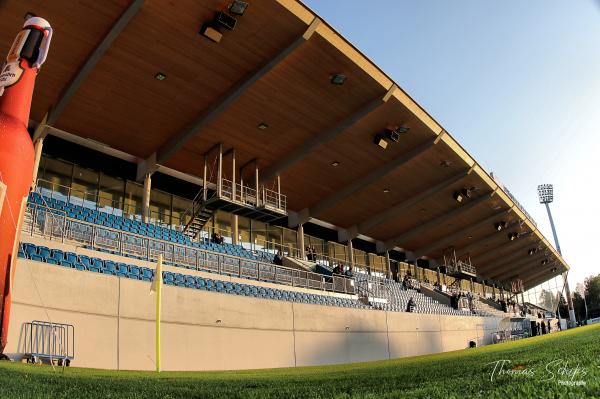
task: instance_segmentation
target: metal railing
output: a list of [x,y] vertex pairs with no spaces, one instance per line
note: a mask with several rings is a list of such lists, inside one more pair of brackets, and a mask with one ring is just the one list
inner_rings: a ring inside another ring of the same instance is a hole
[[47,239],[71,242],[84,245],[91,249],[107,251],[117,255],[135,257],[139,259],[154,262],[158,259],[158,255],[162,254],[165,262],[190,269],[201,271],[207,271],[298,287],[354,294],[354,281],[349,278],[336,276],[332,278],[316,273],[283,267],[257,260],[248,259],[212,251],[139,235],[67,217],[65,212],[30,204],[27,209],[23,231],[33,235],[41,236]]
[[69,324],[47,322],[34,320],[34,321],[24,323],[24,336],[22,352],[29,360],[36,363],[44,359],[51,361],[55,359],[58,360],[60,365],[68,365],[75,355],[74,326]]

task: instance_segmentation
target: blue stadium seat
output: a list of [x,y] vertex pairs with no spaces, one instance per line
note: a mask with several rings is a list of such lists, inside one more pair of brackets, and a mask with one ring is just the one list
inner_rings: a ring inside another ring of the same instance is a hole
[[32,256],[36,256],[38,255],[37,250],[37,246],[33,245],[35,244],[26,243],[25,246],[25,254],[26,254],[28,258],[32,259]]
[[142,268],[141,269],[141,279],[144,281],[152,281],[154,274],[153,270],[149,268],[144,268],[146,267]]
[[120,277],[127,277],[129,272],[129,269],[127,264],[123,263],[117,263],[116,266],[116,275]]
[[141,271],[139,267],[132,265],[130,265],[129,270],[129,278],[136,279],[138,280],[141,279]]
[[59,262],[61,262],[64,258],[64,252],[61,250],[57,249],[53,249],[51,252],[51,256],[49,257]]

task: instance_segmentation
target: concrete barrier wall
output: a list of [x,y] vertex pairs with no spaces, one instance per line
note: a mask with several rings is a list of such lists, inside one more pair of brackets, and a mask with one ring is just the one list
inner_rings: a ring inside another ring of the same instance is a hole
[[[162,359],[163,370],[216,370],[285,367],[356,362],[425,354],[467,348],[469,340],[478,340],[482,344],[491,342],[491,332],[497,329],[499,319],[432,315],[340,308],[252,298],[168,286],[163,288]],[[17,263],[7,354],[17,357],[22,353],[22,326],[25,321],[40,320],[73,324],[75,328],[75,357],[72,366],[114,369],[132,369],[149,370],[154,368],[154,300],[149,283],[79,271],[21,259]]]

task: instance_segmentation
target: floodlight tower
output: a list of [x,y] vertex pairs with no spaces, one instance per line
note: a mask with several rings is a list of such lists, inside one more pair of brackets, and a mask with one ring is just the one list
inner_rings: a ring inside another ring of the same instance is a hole
[[[562,254],[555,227],[549,205],[553,200],[553,184],[543,184],[538,186],[538,194],[540,203],[545,205],[548,215],[554,239],[557,250],[562,257]],[[568,272],[563,273],[563,277],[567,303],[569,312],[569,323],[573,328],[576,324],[575,314],[572,301],[571,294],[568,282]]]

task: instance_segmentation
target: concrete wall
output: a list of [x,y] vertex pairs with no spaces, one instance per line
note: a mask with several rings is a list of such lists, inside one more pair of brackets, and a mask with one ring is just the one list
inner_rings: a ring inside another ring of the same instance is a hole
[[[163,290],[162,359],[164,370],[214,370],[283,367],[343,363],[402,357],[466,348],[470,340],[479,340],[480,344],[492,342],[490,332],[497,329],[499,319],[432,315],[339,308],[236,296],[176,287],[165,286]],[[73,324],[75,328],[75,366],[114,369],[154,369],[154,296],[150,294],[150,283],[78,271],[21,259],[17,265],[7,353],[17,358],[22,351],[22,324],[27,321],[42,320]]]

